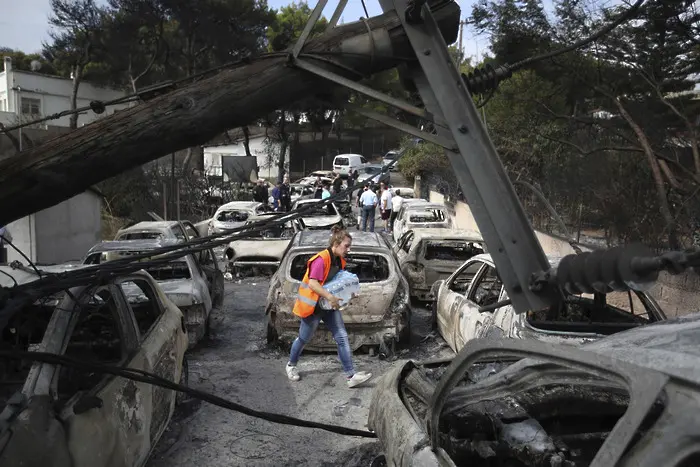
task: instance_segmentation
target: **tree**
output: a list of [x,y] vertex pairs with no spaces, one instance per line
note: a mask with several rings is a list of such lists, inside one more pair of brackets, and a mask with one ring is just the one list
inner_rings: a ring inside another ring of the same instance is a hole
[[[292,46],[300,36],[313,11],[304,1],[297,3],[293,2],[277,11],[275,19],[267,30],[266,34],[268,46],[268,50],[272,52],[285,50]],[[328,23],[326,18],[321,16],[311,31],[310,37],[324,33]]]
[[41,54],[37,53],[26,54],[20,50],[16,50],[6,47],[0,47],[0,56],[6,56],[12,58],[13,69],[24,71],[35,71],[50,75],[56,75],[57,73],[55,69],[51,63],[44,58]]
[[[77,98],[78,90],[86,68],[94,58],[95,50],[99,46],[104,16],[104,10],[96,5],[95,0],[49,0],[52,12],[49,18],[49,23],[54,29],[49,32],[52,43],[43,45],[45,56],[50,59],[58,69],[68,70],[73,83],[71,97],[71,110],[75,111],[77,107]],[[73,113],[70,117],[70,129],[77,129],[78,113]]]

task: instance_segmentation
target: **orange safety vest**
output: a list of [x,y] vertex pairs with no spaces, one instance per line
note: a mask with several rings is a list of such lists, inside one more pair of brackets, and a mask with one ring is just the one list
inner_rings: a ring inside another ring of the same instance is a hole
[[[293,309],[293,313],[301,318],[305,318],[313,314],[320,296],[313,291],[309,286],[309,276],[310,264],[320,256],[324,262],[324,270],[323,279],[319,284],[324,285],[330,271],[332,265],[330,252],[326,249],[311,257],[307,262],[307,267],[306,272],[299,287],[298,296]],[[345,269],[346,265],[346,261],[341,257],[341,268]]]

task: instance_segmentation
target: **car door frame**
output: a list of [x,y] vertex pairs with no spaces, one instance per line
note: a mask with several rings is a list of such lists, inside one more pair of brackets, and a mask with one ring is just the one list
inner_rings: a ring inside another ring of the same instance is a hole
[[[61,408],[57,416],[66,429],[67,444],[76,465],[95,465],[82,463],[85,457],[90,458],[91,449],[104,450],[98,438],[110,428],[115,431],[111,436],[108,434],[101,439],[111,440],[113,449],[118,449],[118,441],[124,441],[123,452],[110,452],[111,455],[122,455],[127,452],[133,453],[134,458],[127,464],[142,465],[146,461],[152,448],[150,433],[145,431],[144,418],[151,418],[152,396],[152,385],[106,374],[100,382],[88,391],[76,392]],[[107,289],[115,300],[120,330],[124,348],[124,356],[117,366],[152,371],[150,363],[139,355],[138,329],[134,317],[123,290],[114,281],[90,291],[94,296],[101,287]],[[64,353],[77,324],[78,314],[72,319],[65,337],[62,352]],[[91,405],[76,413],[76,404],[84,399]],[[86,444],[84,438],[73,439],[88,431],[92,436],[91,443]],[[53,389],[57,394],[58,380],[60,372],[56,370],[52,382]],[[122,418],[115,421],[114,410],[120,411]],[[121,393],[121,395],[113,400],[105,395]],[[141,446],[135,447],[133,442],[140,442]]]
[[[183,361],[178,362],[173,359],[178,355],[177,343],[178,328],[184,332],[185,326],[184,318],[181,312],[176,313],[166,305],[167,298],[158,285],[156,281],[146,274],[132,274],[125,276],[121,276],[115,280],[115,285],[120,286],[123,282],[136,281],[143,281],[150,289],[149,299],[154,301],[159,311],[159,315],[146,332],[142,334],[138,326],[135,314],[125,293],[123,295],[137,333],[138,343],[136,354],[141,354],[149,363],[151,372],[167,380],[178,383],[183,369]],[[151,450],[166,429],[174,411],[177,392],[152,385],[150,436]],[[182,338],[183,354],[188,345],[187,340]]]
[[[460,324],[459,328],[461,335],[461,340],[463,344],[472,339],[481,337],[485,335],[494,318],[494,311],[480,311],[480,306],[473,300],[473,296],[478,286],[487,273],[490,267],[496,271],[496,266],[488,261],[480,260],[484,263],[472,280],[465,295],[465,299],[459,310],[460,316]],[[502,281],[498,296],[500,299],[504,289]]]

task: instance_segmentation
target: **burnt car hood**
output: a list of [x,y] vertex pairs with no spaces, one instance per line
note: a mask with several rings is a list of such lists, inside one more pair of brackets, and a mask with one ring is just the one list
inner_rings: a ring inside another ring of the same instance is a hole
[[214,229],[227,230],[231,230],[242,227],[246,224],[247,221],[237,222],[229,222],[217,221],[213,221],[212,225]]
[[[529,347],[540,353],[513,363],[496,361],[485,364],[482,370],[468,376],[471,384],[491,383],[492,388],[497,384],[508,385],[516,373],[535,369],[550,370],[557,367],[556,360],[560,354],[568,355],[570,363],[578,355],[583,367],[603,368],[617,365],[635,377],[628,381],[631,389],[639,389],[638,396],[646,390],[638,384],[640,380],[665,381],[663,374],[685,384],[700,387],[700,367],[697,363],[700,352],[700,312],[677,319],[659,322],[619,333],[576,348],[531,341],[504,339],[480,339],[470,343],[454,359],[445,359],[442,363],[449,366],[442,377],[439,386],[455,366],[477,347],[498,349],[502,346],[518,346],[527,356]],[[430,439],[425,428],[426,419],[418,415],[414,417],[407,407],[403,387],[411,377],[414,388],[422,376],[416,376],[422,364],[406,361],[397,364],[378,380],[373,394],[369,412],[368,427],[376,432],[382,444],[389,465],[404,466],[435,466],[454,465],[441,448],[434,452],[430,447]],[[651,442],[636,441],[642,452],[655,442],[652,435]],[[569,371],[583,379],[590,378],[572,367]],[[423,402],[427,405],[434,403],[435,398],[431,392]],[[448,405],[452,394],[444,403],[444,407],[454,411],[457,407]],[[671,423],[661,417],[658,424]],[[638,462],[640,453],[636,451],[634,459]],[[489,393],[483,392],[482,396],[489,400]],[[637,385],[633,380],[639,375]],[[433,391],[433,387],[426,385],[429,390]],[[653,403],[653,397],[646,402]],[[658,455],[658,449],[652,452]]]
[[291,239],[278,239],[270,238],[268,239],[246,240],[238,240],[230,243],[229,246],[234,252],[234,261],[239,261],[251,257],[267,257],[276,258],[279,262],[282,258],[285,251],[289,245]]
[[306,217],[302,217],[303,221],[307,228],[329,227],[342,221],[341,216],[337,215],[332,216],[322,216]]

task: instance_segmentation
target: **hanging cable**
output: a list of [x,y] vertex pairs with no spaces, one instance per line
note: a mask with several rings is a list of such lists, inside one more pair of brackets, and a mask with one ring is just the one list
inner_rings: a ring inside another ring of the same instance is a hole
[[113,375],[134,381],[141,382],[187,394],[197,399],[205,401],[217,406],[274,423],[295,426],[320,429],[337,434],[368,438],[376,438],[376,434],[370,431],[357,429],[305,420],[285,415],[255,410],[243,405],[203,391],[179,384],[144,370],[106,365],[79,360],[64,356],[45,352],[34,352],[10,350],[0,350],[0,358],[14,360],[33,361],[73,368],[85,372]]

